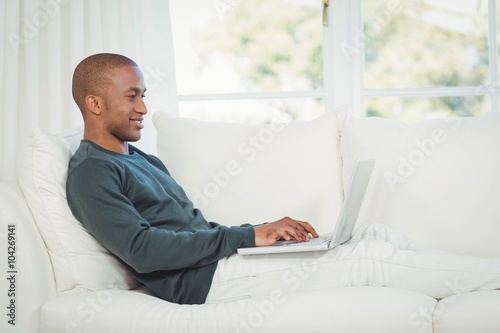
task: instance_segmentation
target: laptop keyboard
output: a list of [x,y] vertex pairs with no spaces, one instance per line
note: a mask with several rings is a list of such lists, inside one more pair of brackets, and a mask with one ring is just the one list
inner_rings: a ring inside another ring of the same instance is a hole
[[274,246],[301,246],[313,244],[317,245],[318,244],[329,243],[327,242],[331,241],[332,233],[328,233],[330,234],[321,235],[320,237],[316,238],[312,238],[307,242],[286,241],[279,241],[274,244]]

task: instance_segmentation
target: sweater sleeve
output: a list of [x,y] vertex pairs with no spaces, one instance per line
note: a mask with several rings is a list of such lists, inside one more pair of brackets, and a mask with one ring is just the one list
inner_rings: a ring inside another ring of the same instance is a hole
[[[68,202],[75,216],[96,238],[102,245],[139,273],[147,273],[160,270],[174,270],[205,266],[213,263],[224,257],[234,254],[237,248],[255,246],[255,235],[252,226],[230,227],[209,224],[198,211],[191,209],[189,216],[192,228],[179,228],[180,223],[173,223],[172,230],[168,226],[156,227],[154,221],[148,221],[140,214],[125,193],[124,171],[115,165],[106,161],[87,159],[71,171],[68,177],[67,188]],[[167,205],[176,203],[174,198],[168,197]],[[178,219],[187,218],[179,214]],[[176,220],[176,215],[168,217]]]

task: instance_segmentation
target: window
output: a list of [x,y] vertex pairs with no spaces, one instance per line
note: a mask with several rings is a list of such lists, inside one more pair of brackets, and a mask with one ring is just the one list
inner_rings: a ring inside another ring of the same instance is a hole
[[323,0],[230,0],[192,1],[170,0],[176,56],[177,81],[181,116],[210,121],[261,123],[294,119],[311,119],[338,106],[349,105],[357,116],[382,116],[408,121],[415,121],[432,118],[478,115],[498,108],[498,80],[497,23],[500,13],[494,0],[330,0],[328,8],[328,26],[322,27]]
[[176,59],[177,85],[179,97],[179,109],[182,116],[212,121],[263,123],[292,119],[311,119],[324,112],[324,102],[322,55],[322,5],[321,1],[301,0],[213,0],[209,1],[197,0],[190,1],[172,0],[170,6]]
[[496,42],[497,37],[495,0],[389,0],[338,0],[344,15],[349,14],[350,19],[341,26],[343,34],[336,46],[346,59],[342,60],[348,69],[343,78],[352,76],[348,103],[361,115],[390,117],[406,121],[414,121],[432,118],[478,115],[498,108],[497,90],[494,83],[498,81]]

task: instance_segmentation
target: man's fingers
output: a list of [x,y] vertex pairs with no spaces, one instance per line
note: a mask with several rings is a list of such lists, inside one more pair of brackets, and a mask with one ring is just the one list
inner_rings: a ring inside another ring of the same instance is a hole
[[309,239],[309,233],[299,224],[300,227],[298,228],[295,226],[288,226],[286,227],[286,231],[295,241],[299,242],[308,241]]
[[304,228],[307,233],[312,235],[315,238],[319,237],[319,236],[313,227],[307,222],[301,222],[302,227]]
[[295,220],[288,218],[287,224],[297,230],[306,238],[305,241],[309,241],[309,235],[311,235],[315,238],[319,237],[319,236],[315,230],[308,222]]

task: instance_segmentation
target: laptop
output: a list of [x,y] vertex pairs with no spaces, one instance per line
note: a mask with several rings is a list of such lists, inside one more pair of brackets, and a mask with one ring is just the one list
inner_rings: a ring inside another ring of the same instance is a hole
[[270,246],[241,248],[236,251],[240,255],[247,255],[300,252],[315,251],[323,251],[330,250],[348,241],[351,237],[363,200],[371,175],[375,161],[366,159],[357,161],[350,180],[344,201],[342,206],[333,232],[316,238],[312,238],[307,242],[285,241],[279,241]]

